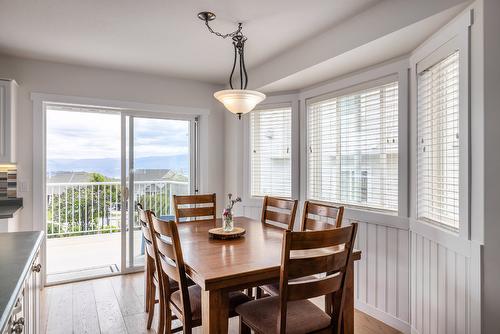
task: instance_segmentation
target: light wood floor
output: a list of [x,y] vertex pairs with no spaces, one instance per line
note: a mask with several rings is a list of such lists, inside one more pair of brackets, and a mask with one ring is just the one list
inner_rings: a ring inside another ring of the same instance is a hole
[[[42,334],[73,333],[108,333],[116,334],[125,333],[130,334],[155,333],[155,330],[146,331],[146,315],[144,311],[144,296],[143,273],[137,273],[62,285],[45,288],[42,292],[41,316]],[[398,331],[371,317],[356,310],[355,317],[355,334],[388,334],[399,333]],[[238,319],[233,317],[230,321],[230,333],[238,333]],[[200,327],[193,333],[201,333]]]

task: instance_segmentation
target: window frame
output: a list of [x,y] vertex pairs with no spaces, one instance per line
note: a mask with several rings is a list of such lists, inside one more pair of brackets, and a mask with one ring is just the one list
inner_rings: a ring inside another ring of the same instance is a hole
[[301,133],[301,200],[308,200],[308,179],[309,175],[307,154],[308,142],[308,126],[307,101],[345,95],[394,81],[398,81],[398,136],[399,140],[398,151],[398,206],[397,211],[381,210],[360,206],[329,202],[326,204],[338,204],[346,206],[346,217],[371,222],[377,222],[382,218],[387,221],[387,225],[395,226],[408,225],[400,217],[408,217],[408,148],[408,58],[381,65],[374,68],[334,82],[307,90],[300,94],[301,106],[301,123],[303,131]]
[[[277,108],[286,106],[290,106],[292,114],[291,131],[291,198],[295,199],[299,197],[299,153],[298,149],[299,145],[299,103],[297,95],[293,94],[268,96],[264,102],[258,106],[255,110],[261,110]],[[252,188],[251,165],[251,141],[250,117],[243,117],[243,134],[244,138],[243,145],[243,194],[242,199],[245,206],[261,206],[262,202],[263,196],[252,196],[251,192]]]
[[[410,225],[418,232],[429,234],[442,233],[443,237],[450,236],[470,240],[470,166],[471,162],[470,155],[470,30],[472,23],[472,15],[462,15],[457,20],[453,21],[432,38],[414,51],[410,58],[411,92],[411,172],[412,176],[411,183],[412,194],[411,203]],[[418,219],[418,173],[417,169],[418,159],[418,107],[417,103],[418,85],[418,75],[430,67],[449,56],[457,50],[459,53],[459,183],[459,224],[458,231],[441,223],[428,220]]]

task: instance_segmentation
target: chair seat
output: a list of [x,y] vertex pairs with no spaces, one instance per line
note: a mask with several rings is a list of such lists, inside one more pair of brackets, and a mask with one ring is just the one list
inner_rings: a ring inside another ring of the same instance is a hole
[[[194,286],[189,286],[188,290],[191,308],[192,318],[192,322],[201,321],[201,288],[197,285],[192,285]],[[238,305],[242,304],[251,300],[247,295],[239,291],[229,292],[229,316],[236,316],[235,309]],[[171,294],[171,302],[179,309],[181,309],[181,294],[180,289]]]
[[[278,324],[278,319],[280,315],[280,296],[275,296],[251,301],[236,307],[236,311],[241,317],[246,324],[258,332],[268,334],[279,333]],[[311,302],[307,300],[299,300],[288,302],[287,307],[286,333],[293,334],[301,334],[314,332],[330,327],[331,318],[319,308]]]
[[[170,291],[174,291],[178,290],[179,286],[177,282],[176,281],[169,278],[170,290]],[[155,271],[153,275],[154,280],[156,285],[158,286],[158,275],[156,271]],[[188,286],[195,285],[194,281],[192,281],[188,276],[187,280]]]
[[[279,294],[279,282],[275,282],[277,283],[272,283],[267,285],[261,286],[261,288],[272,296],[278,296]],[[317,277],[313,275],[309,275],[311,276],[307,276],[299,278],[294,280],[290,280],[290,282],[301,282],[309,280],[317,279]]]

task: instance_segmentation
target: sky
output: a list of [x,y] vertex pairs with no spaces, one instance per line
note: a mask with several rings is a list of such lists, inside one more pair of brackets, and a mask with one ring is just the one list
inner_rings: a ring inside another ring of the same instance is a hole
[[[99,113],[68,111],[55,110],[49,109],[47,113],[47,159],[93,159],[114,158],[118,159],[121,157],[120,132],[121,125],[120,114]],[[134,153],[136,158],[162,156],[173,156],[189,153],[189,121],[140,118],[136,118],[134,122],[135,140],[135,149]]]

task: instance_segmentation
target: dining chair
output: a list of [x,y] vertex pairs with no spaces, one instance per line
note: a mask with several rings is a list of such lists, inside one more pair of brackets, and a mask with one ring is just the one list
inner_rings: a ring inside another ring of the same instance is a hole
[[[152,220],[155,238],[157,243],[158,256],[162,272],[164,283],[168,278],[178,283],[179,289],[173,292],[169,288],[168,284],[163,285],[167,287],[163,296],[166,307],[163,314],[166,323],[165,330],[166,333],[171,333],[172,312],[182,323],[183,333],[192,333],[192,328],[202,325],[201,294],[201,288],[197,285],[188,286],[188,279],[186,272],[180,240],[176,222],[172,221],[163,221],[152,215]],[[234,292],[229,292],[229,317],[236,316],[235,308],[239,305],[252,299],[242,292],[236,291]]]
[[[256,333],[278,334],[291,333],[295,334],[310,333],[333,333],[340,334],[342,329],[342,314],[346,288],[348,263],[352,260],[353,248],[357,230],[357,223],[348,226],[326,230],[293,232],[289,230],[284,231],[280,276],[280,291],[279,295],[247,302],[237,307],[236,311],[240,316],[240,333],[248,334],[252,328]],[[326,313],[307,299],[325,295],[330,295],[332,307]],[[316,278],[304,281],[300,279],[312,275]]]
[[153,237],[150,220],[150,216],[151,212],[148,210],[144,210],[142,204],[137,203],[136,207],[137,209],[139,222],[141,227],[143,238],[145,245],[145,310],[148,314],[147,323],[147,329],[150,329],[152,324],[155,309],[155,305],[158,301],[160,304],[160,318],[158,322],[158,332],[161,333],[163,329],[164,323],[161,316],[164,307],[162,299],[156,300],[156,292],[161,293],[162,289],[162,282],[160,278],[159,271],[157,270],[156,247],[156,241]]
[[[265,196],[263,202],[261,221],[264,224],[268,224],[290,230],[293,230],[297,208],[298,200],[284,199],[275,197]],[[263,296],[263,292],[270,294],[275,294],[278,284],[277,282],[266,285],[260,286],[256,288],[256,298],[260,298]]]
[[[343,217],[344,207],[342,206],[334,206],[306,201],[305,200],[301,222],[301,231],[314,230],[323,230],[341,227]],[[265,285],[261,287],[266,293],[272,296],[275,296],[279,294],[279,282],[276,282]],[[334,224],[330,223],[334,219]],[[303,279],[308,279],[311,277],[306,277]],[[330,305],[326,305],[327,309]]]
[[276,226],[281,227],[285,229],[293,230],[293,227],[297,208],[298,200],[294,200],[274,197],[265,196],[263,202],[261,221],[264,224],[269,224],[269,222]]
[[216,195],[214,192],[213,194],[197,195],[185,195],[181,196],[177,195],[173,195],[173,199],[175,212],[176,222],[178,222],[205,217],[212,219],[216,219]]
[[301,226],[301,231],[312,230],[322,230],[341,227],[342,223],[344,210],[344,206],[334,206],[320,203],[316,203],[308,201],[305,201],[302,215]]

